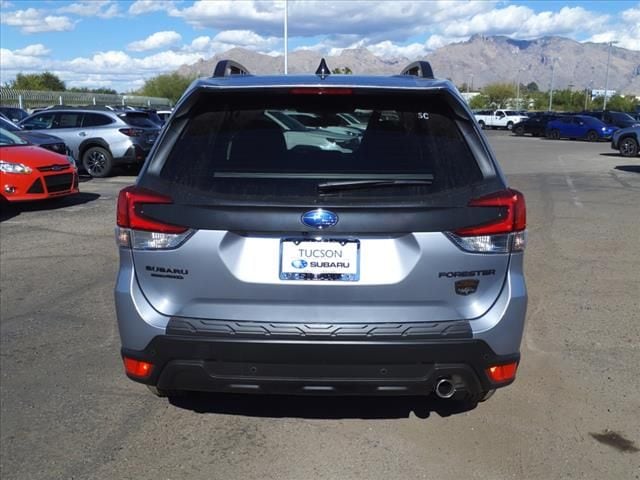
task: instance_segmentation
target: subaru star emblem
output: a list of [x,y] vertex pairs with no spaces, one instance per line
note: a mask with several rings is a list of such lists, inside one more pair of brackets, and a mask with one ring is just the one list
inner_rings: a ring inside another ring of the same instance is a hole
[[338,223],[338,216],[334,213],[328,210],[319,209],[315,209],[307,212],[302,215],[301,220],[304,225],[308,226],[313,228],[322,229],[334,226]]
[[306,260],[302,259],[296,259],[291,262],[291,264],[294,268],[298,269],[302,269],[307,267],[308,266],[308,262]]

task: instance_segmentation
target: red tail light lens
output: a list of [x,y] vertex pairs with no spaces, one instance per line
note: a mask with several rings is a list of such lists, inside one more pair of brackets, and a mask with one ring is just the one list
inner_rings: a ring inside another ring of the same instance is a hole
[[133,137],[138,137],[143,135],[145,130],[133,128],[123,128],[118,130],[120,131],[120,132],[128,136]]
[[513,380],[515,377],[518,364],[517,362],[507,364],[503,365],[492,366],[486,369],[487,374],[492,381],[496,383],[501,383]]
[[459,236],[473,236],[490,235],[523,231],[526,227],[526,207],[524,195],[516,190],[508,189],[479,198],[471,200],[468,206],[475,207],[502,207],[505,213],[498,219],[485,224],[476,226],[463,228],[454,232]]
[[146,378],[150,376],[153,370],[153,364],[146,362],[129,358],[127,357],[123,357],[124,364],[126,373],[134,377],[141,378]]
[[151,191],[133,186],[129,186],[120,191],[117,204],[117,226],[124,228],[156,232],[177,234],[182,233],[188,230],[186,227],[178,226],[157,221],[144,216],[140,211],[142,204],[169,204],[173,203],[171,198]]
[[352,88],[338,88],[316,87],[300,87],[291,89],[290,92],[293,95],[352,95]]

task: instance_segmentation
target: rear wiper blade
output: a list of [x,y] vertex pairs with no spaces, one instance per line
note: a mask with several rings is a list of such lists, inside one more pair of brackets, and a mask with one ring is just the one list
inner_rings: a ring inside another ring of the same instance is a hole
[[422,179],[382,180],[369,180],[347,181],[343,181],[329,182],[318,184],[318,189],[319,193],[333,192],[337,191],[363,189],[394,186],[429,185],[433,183],[433,179]]

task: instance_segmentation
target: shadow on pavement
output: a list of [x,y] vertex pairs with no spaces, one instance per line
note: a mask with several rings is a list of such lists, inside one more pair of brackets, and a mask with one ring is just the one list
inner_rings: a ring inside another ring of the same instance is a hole
[[[134,182],[140,171],[141,167],[140,165],[126,165],[116,167],[112,175],[106,178],[117,177],[128,177],[132,179],[132,183]],[[79,179],[79,183],[83,183],[92,181],[96,180],[97,182],[104,179],[96,179],[87,173],[83,171],[78,173]]]
[[81,192],[74,195],[47,200],[17,203],[13,204],[4,202],[0,205],[0,222],[11,219],[19,215],[23,212],[41,211],[56,210],[72,206],[84,204],[98,199],[101,195],[93,193]]
[[332,419],[392,419],[409,418],[412,412],[416,417],[426,419],[434,412],[443,417],[465,412],[474,409],[476,405],[470,405],[428,397],[332,397],[253,395],[243,395],[216,393],[190,392],[184,396],[170,397],[169,401],[173,406],[203,414],[225,414],[255,417],[279,418]]
[[640,164],[638,165],[619,165],[614,168],[617,170],[634,173],[640,173]]

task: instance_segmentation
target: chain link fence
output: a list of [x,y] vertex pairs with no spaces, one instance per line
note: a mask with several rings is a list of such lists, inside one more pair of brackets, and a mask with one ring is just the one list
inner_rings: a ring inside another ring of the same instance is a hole
[[30,111],[35,108],[41,108],[53,105],[83,106],[92,105],[102,106],[109,105],[127,105],[137,107],[146,107],[158,109],[173,107],[172,102],[166,98],[113,94],[100,94],[84,92],[70,92],[38,91],[18,90],[7,88],[0,88],[0,106],[11,107],[17,107]]

